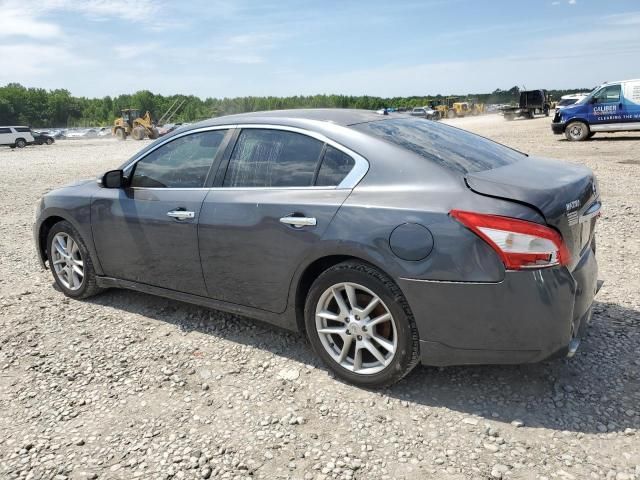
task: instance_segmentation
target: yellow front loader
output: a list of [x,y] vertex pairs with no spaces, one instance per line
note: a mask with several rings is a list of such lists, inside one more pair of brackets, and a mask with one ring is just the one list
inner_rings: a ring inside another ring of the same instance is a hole
[[129,136],[136,140],[141,140],[145,138],[155,139],[159,137],[159,133],[153,122],[149,111],[147,111],[143,117],[139,116],[139,110],[135,109],[123,109],[121,112],[122,115],[114,121],[114,125],[112,129],[112,134],[120,140],[124,140]]

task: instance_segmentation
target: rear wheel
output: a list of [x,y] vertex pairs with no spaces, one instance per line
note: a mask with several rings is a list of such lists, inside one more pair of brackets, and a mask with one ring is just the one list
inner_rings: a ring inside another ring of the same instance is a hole
[[571,121],[567,126],[565,130],[565,137],[570,141],[582,141],[586,140],[589,136],[590,132],[589,127],[584,122],[578,121]]
[[149,136],[150,139],[156,139],[160,137],[159,132],[157,128],[156,127],[152,127]]
[[119,128],[115,130],[115,135],[118,140],[124,140],[126,139],[126,135],[124,129],[120,128]]
[[417,329],[409,307],[398,287],[384,274],[372,266],[358,262],[344,262],[327,270],[319,276],[310,289],[305,306],[305,322],[308,337],[314,350],[332,371],[339,377],[359,386],[376,388],[390,385],[400,380],[414,368],[418,361],[419,350]]
[[57,284],[66,296],[79,299],[93,296],[101,290],[96,283],[96,274],[87,248],[82,238],[72,225],[66,221],[61,221],[53,226],[47,235],[47,249],[50,269]]
[[447,118],[451,119],[456,117],[456,114],[454,110],[448,110],[447,113]]
[[20,138],[15,141],[15,146],[18,148],[24,148],[27,144],[25,140],[21,138]]

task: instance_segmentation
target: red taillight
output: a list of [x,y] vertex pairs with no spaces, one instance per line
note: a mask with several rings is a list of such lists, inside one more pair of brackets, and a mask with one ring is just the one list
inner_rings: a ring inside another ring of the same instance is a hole
[[514,270],[548,267],[558,265],[567,265],[570,261],[570,254],[560,234],[551,228],[535,223],[512,218],[457,210],[451,210],[450,215],[475,233],[489,244],[499,255],[507,269]]

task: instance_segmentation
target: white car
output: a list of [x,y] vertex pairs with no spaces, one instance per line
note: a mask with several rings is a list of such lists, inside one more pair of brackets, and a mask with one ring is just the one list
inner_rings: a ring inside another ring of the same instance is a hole
[[7,146],[14,148],[23,148],[27,145],[31,144],[35,141],[32,135],[30,127],[22,126],[2,126],[0,129],[0,145]]
[[556,105],[556,109],[560,109],[560,108],[575,104],[576,103],[589,94],[587,93],[577,93],[575,94],[563,95]]

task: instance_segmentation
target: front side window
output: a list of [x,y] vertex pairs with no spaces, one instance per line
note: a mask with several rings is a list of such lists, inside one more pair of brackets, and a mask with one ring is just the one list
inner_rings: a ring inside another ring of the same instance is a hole
[[334,148],[328,145],[325,152],[318,174],[315,186],[338,186],[353,168],[355,161],[349,156],[341,151]]
[[595,103],[616,103],[620,101],[621,89],[620,85],[611,85],[603,88],[598,92],[594,95]]
[[241,132],[230,159],[223,186],[228,187],[307,187],[312,185],[315,172],[323,146],[322,142],[303,134],[287,131],[271,129],[246,129]]
[[130,184],[133,187],[176,188],[199,188],[203,187],[210,168],[224,138],[227,130],[217,130],[213,131],[202,132],[180,137],[164,145],[153,151],[136,164]]

